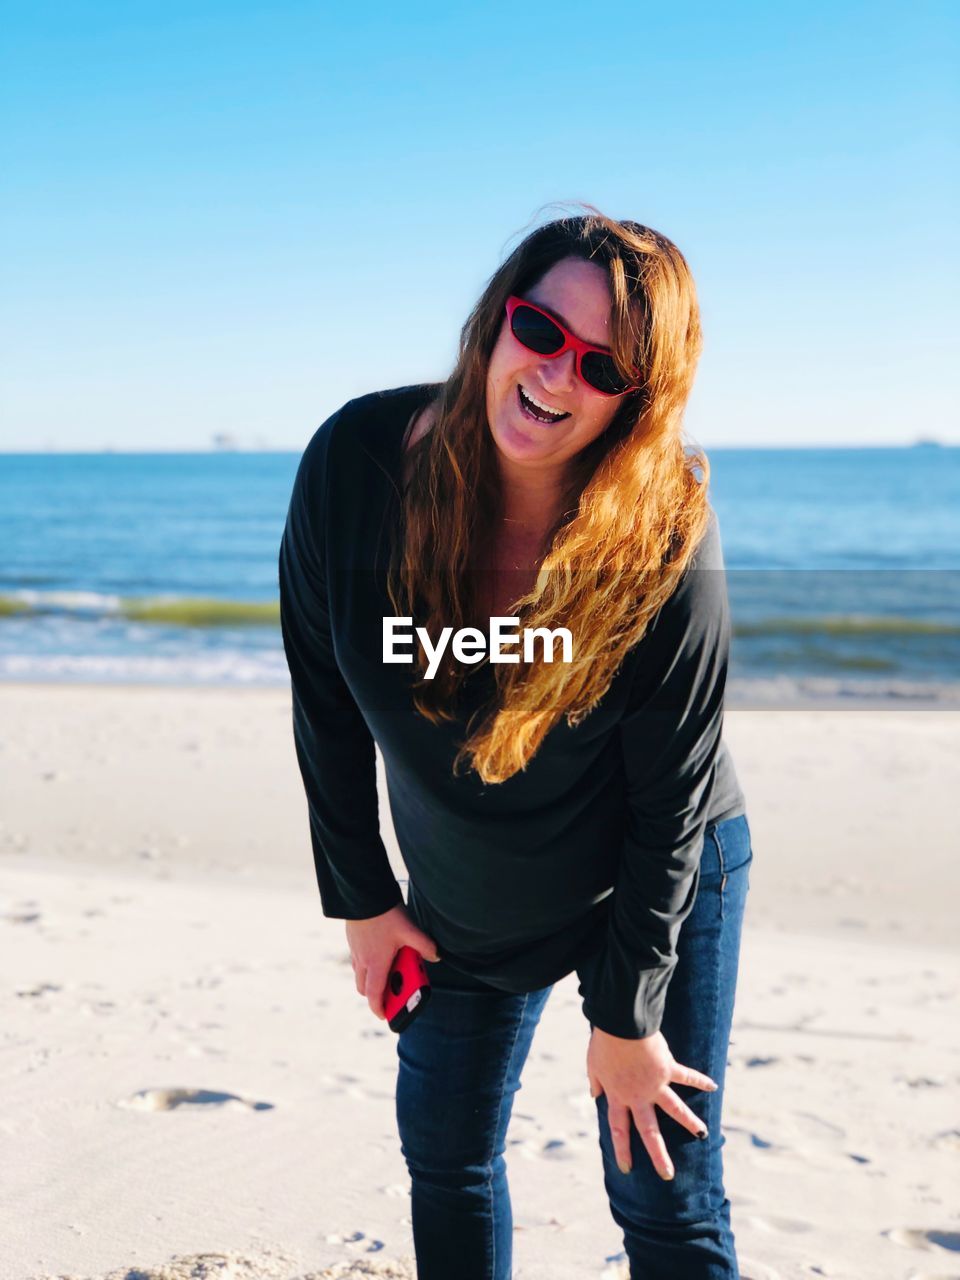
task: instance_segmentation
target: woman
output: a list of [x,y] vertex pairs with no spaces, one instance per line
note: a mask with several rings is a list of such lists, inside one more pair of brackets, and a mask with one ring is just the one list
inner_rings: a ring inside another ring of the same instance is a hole
[[[305,785],[322,909],[345,924],[358,990],[381,1019],[387,974],[398,947],[410,944],[431,962],[432,998],[398,1040],[397,1118],[411,1179],[413,1230],[420,1280],[503,1280],[511,1274],[511,1211],[503,1155],[513,1095],[551,984],[576,969],[590,1032],[586,1058],[612,1215],[622,1229],[632,1277],[707,1280],[739,1274],[722,1176],[720,1110],[751,848],[743,797],[721,734],[730,629],[718,530],[707,500],[708,459],[684,450],[681,423],[702,343],[695,290],[685,259],[664,235],[590,211],[535,229],[494,274],[464,327],[456,367],[447,382],[367,395],[344,405],[311,439],[298,471],[280,554],[281,619],[293,690],[295,743]],[[394,826],[410,879],[405,905],[378,832],[374,740],[383,754]],[[487,661],[483,642],[496,616],[544,643]],[[548,655],[544,632],[568,629],[572,653]]]

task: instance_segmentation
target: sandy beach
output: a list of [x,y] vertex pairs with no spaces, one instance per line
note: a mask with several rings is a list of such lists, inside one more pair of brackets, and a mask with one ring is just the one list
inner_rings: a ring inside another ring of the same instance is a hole
[[[356,994],[342,924],[321,915],[285,690],[0,685],[0,922],[3,1103],[0,1107],[0,1280],[56,1277],[155,1280],[315,1280],[329,1276],[415,1277],[407,1176],[394,1126],[395,1037]],[[960,772],[960,713],[946,709],[728,710],[725,730],[748,802],[754,854],[725,1104],[726,1178],[744,1280],[955,1280],[960,1274],[960,970],[956,907],[960,873],[950,804]],[[507,1152],[515,1221],[514,1272],[518,1280],[623,1280],[628,1271],[603,1188],[594,1109],[584,1069],[588,1030],[573,974],[553,989],[517,1096]],[[384,798],[381,822],[402,877]]]

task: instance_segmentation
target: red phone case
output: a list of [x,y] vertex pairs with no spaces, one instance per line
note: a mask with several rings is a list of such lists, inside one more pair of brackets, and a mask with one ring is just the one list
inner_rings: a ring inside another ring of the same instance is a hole
[[424,1007],[431,993],[431,987],[425,964],[419,953],[411,946],[402,946],[396,954],[388,978],[384,996],[384,1012],[390,1029],[399,1033],[407,1027]]

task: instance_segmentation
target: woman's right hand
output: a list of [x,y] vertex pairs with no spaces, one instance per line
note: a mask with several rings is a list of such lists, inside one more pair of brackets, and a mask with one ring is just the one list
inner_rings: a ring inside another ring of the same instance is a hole
[[355,975],[357,993],[366,997],[373,1013],[382,1020],[386,1019],[383,1004],[388,975],[397,952],[404,945],[413,947],[426,961],[435,962],[440,958],[435,942],[414,924],[403,905],[399,904],[381,915],[367,919],[346,921],[346,934]]
[[593,1026],[588,1050],[587,1067],[591,1096],[607,1095],[608,1122],[616,1159],[621,1172],[628,1174],[632,1168],[631,1119],[658,1174],[665,1180],[673,1179],[675,1171],[659,1126],[654,1104],[700,1139],[708,1136],[706,1125],[669,1085],[681,1084],[712,1092],[719,1087],[708,1075],[676,1062],[662,1033],[658,1031],[642,1039],[620,1039]]

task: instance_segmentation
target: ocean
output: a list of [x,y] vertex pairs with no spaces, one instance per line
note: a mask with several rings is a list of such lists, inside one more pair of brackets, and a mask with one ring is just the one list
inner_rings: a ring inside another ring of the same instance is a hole
[[[284,685],[288,679],[278,624],[277,555],[298,454],[224,452],[181,454],[0,454],[0,680]],[[960,705],[960,448],[927,444],[912,448],[710,449],[710,499],[720,522],[733,624],[728,704],[772,706],[815,702]]]

